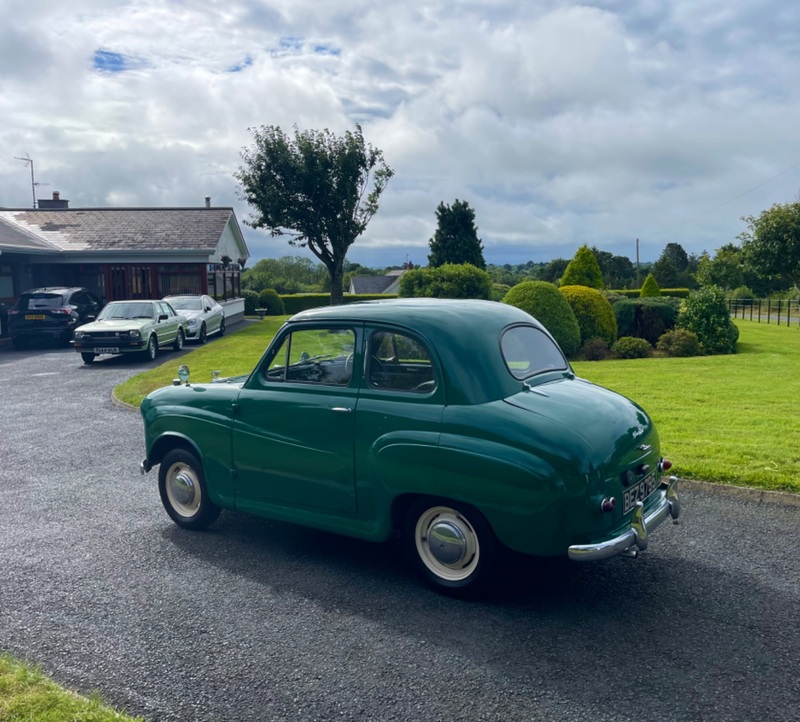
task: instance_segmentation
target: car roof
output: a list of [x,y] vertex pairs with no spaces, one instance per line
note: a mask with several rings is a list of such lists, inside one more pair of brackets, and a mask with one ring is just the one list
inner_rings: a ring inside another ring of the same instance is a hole
[[412,331],[426,339],[438,355],[444,372],[447,376],[448,401],[456,403],[481,403],[506,397],[521,390],[521,382],[511,376],[502,358],[499,341],[503,330],[513,325],[522,324],[533,326],[549,334],[535,318],[518,308],[498,302],[469,299],[449,299],[411,298],[360,302],[305,310],[291,317],[287,322],[288,326],[308,322],[356,322],[387,324]]
[[77,291],[89,291],[84,287],[51,286],[53,287],[44,287],[26,290],[22,295],[27,295],[39,293],[71,293]]

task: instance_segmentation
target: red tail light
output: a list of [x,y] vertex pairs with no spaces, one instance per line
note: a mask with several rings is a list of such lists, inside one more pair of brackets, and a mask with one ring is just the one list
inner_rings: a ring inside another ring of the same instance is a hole
[[62,314],[71,315],[72,311],[72,309],[68,307],[63,307],[59,308],[54,308],[50,310],[54,313],[58,313]]
[[668,471],[672,466],[672,462],[667,459],[662,459],[660,463],[661,472],[662,471]]

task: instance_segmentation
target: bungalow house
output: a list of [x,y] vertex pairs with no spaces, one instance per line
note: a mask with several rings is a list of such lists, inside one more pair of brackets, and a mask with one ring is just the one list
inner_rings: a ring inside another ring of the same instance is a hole
[[161,298],[170,294],[209,294],[222,301],[240,296],[239,272],[250,255],[233,209],[229,207],[212,207],[207,196],[205,207],[189,208],[68,208],[68,202],[54,192],[52,200],[40,201],[37,209],[0,209],[0,303],[11,304],[19,294],[30,288],[55,285],[84,286],[107,301],[134,298]]
[[400,279],[407,269],[395,270],[388,271],[384,276],[356,276],[352,277],[348,291],[351,294],[368,294],[372,295],[385,294],[392,294],[396,295],[399,291]]

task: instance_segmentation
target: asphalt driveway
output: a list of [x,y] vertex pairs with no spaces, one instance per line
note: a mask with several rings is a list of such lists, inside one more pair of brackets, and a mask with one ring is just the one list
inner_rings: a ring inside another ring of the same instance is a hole
[[[684,522],[655,532],[649,550],[639,560],[615,559],[587,565],[510,558],[495,594],[481,602],[456,602],[427,590],[404,568],[396,544],[374,545],[226,512],[206,534],[179,530],[160,507],[155,475],[139,476],[143,444],[140,415],[111,404],[110,389],[143,366],[129,359],[104,359],[86,367],[70,348],[18,352],[3,346],[0,359],[0,648],[39,664],[59,682],[154,720],[548,720],[571,721],[800,720],[800,508],[694,489],[684,493]],[[178,354],[164,353],[158,362],[177,363]]]

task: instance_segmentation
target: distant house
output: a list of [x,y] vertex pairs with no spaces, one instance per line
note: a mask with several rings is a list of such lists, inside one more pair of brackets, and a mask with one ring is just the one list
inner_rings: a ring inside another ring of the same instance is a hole
[[367,294],[374,295],[383,294],[387,295],[398,294],[399,290],[400,279],[405,272],[412,266],[408,263],[408,267],[398,270],[394,270],[388,271],[384,276],[355,276],[351,280],[348,293],[353,294]]
[[224,300],[239,296],[239,272],[250,255],[232,207],[211,207],[209,197],[204,208],[95,208],[71,209],[56,191],[52,200],[39,201],[39,209],[0,209],[0,302],[12,303],[19,294],[32,287],[61,285],[84,286],[109,301],[132,298],[157,298],[176,293],[208,294]]

